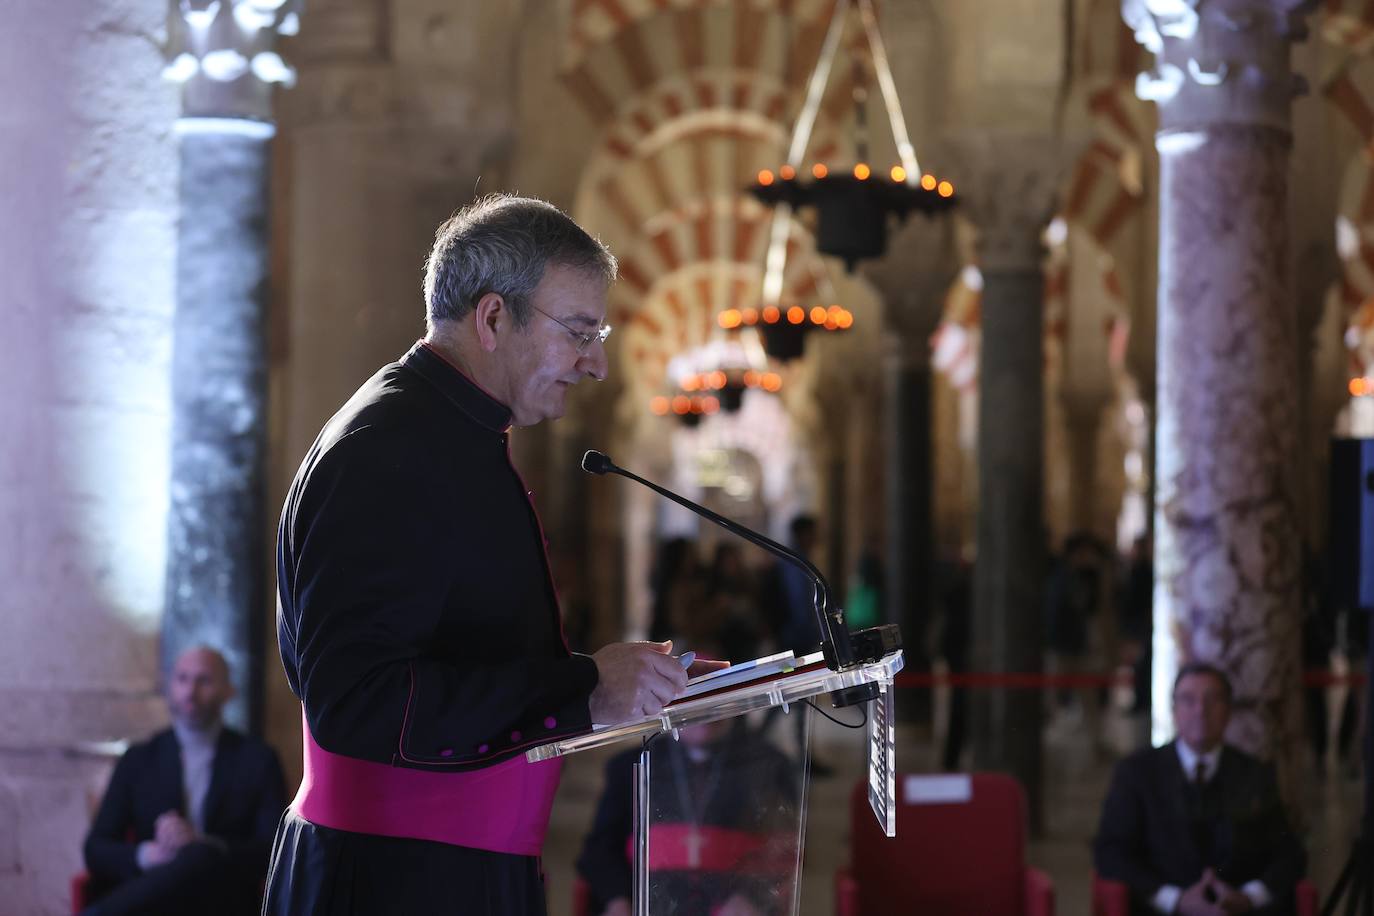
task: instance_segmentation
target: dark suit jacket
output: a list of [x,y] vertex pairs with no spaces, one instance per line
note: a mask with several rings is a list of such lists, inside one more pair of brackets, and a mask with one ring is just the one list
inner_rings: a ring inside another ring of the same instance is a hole
[[[154,838],[156,818],[169,809],[187,816],[179,742],[172,728],[128,749],[118,763],[84,845],[84,854],[89,872],[103,884],[117,883],[141,874],[136,858],[137,843]],[[227,869],[256,874],[259,881],[265,873],[271,840],[286,803],[284,775],[275,751],[260,741],[224,727],[217,743],[211,779],[204,803],[204,832],[223,843],[228,853]]]
[[1280,912],[1291,907],[1294,887],[1305,867],[1305,853],[1287,821],[1280,800],[1272,767],[1230,746],[1224,746],[1217,771],[1206,790],[1213,814],[1206,822],[1206,834],[1200,838],[1195,824],[1200,796],[1189,784],[1173,743],[1137,752],[1118,764],[1104,805],[1094,848],[1095,869],[1102,877],[1125,882],[1130,889],[1134,908],[1149,900],[1162,885],[1191,886],[1210,866],[1222,880],[1237,888],[1256,878],[1266,884]]

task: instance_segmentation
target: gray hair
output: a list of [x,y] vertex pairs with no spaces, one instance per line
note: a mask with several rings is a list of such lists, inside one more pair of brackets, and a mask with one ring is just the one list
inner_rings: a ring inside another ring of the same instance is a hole
[[428,325],[461,318],[473,309],[483,295],[492,292],[502,295],[511,309],[516,327],[524,328],[531,319],[530,299],[549,264],[566,266],[601,276],[608,285],[616,279],[617,263],[610,251],[559,209],[546,201],[505,194],[494,194],[480,198],[456,213],[437,228],[435,242],[426,262],[424,287]]

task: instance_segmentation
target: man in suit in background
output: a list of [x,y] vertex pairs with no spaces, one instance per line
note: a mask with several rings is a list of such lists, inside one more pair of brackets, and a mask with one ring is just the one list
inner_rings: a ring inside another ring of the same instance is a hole
[[1218,916],[1229,913],[1291,913],[1294,888],[1305,867],[1305,855],[1284,814],[1272,767],[1222,741],[1231,710],[1232,688],[1224,673],[1208,664],[1192,663],[1181,667],[1175,682],[1172,704],[1177,738],[1164,746],[1140,751],[1118,763],[1104,806],[1094,848],[1095,868],[1102,877],[1126,883],[1131,893],[1132,913],[1178,913],[1187,916]]
[[108,891],[84,912],[92,914],[252,913],[257,910],[273,834],[285,806],[285,782],[277,754],[262,742],[222,725],[221,710],[234,691],[224,657],[210,648],[188,649],[175,661],[166,690],[173,726],[128,749],[117,765],[85,843],[84,855],[97,892]]

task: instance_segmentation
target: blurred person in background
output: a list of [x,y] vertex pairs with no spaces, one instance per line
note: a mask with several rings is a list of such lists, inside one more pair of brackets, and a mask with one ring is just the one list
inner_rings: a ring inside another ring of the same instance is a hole
[[92,916],[123,914],[250,914],[259,908],[272,836],[286,804],[284,776],[276,753],[261,741],[223,725],[222,709],[235,692],[224,656],[207,646],[188,649],[176,659],[165,688],[173,725],[129,749],[117,765],[86,840],[83,851],[97,901],[83,912]]
[[1177,738],[1166,745],[1137,752],[1117,764],[1103,808],[1093,849],[1095,870],[1104,878],[1124,882],[1130,891],[1132,914],[1177,913],[1187,916],[1210,916],[1246,912],[1278,914],[1291,913],[1295,886],[1305,867],[1306,854],[1287,820],[1278,792],[1274,768],[1223,741],[1232,706],[1232,688],[1225,674],[1211,665],[1195,662],[1182,665],[1175,681],[1172,706]]

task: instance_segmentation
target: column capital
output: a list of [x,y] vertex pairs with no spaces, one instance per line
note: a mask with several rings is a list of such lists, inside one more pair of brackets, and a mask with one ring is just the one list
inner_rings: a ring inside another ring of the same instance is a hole
[[1306,92],[1307,84],[1290,66],[1290,45],[1307,37],[1305,19],[1315,4],[1308,0],[1122,0],[1122,16],[1139,43],[1156,56],[1153,67],[1137,76],[1136,95],[1158,105],[1161,132],[1230,124],[1273,127],[1288,132],[1291,124],[1291,99]]
[[1052,215],[1057,191],[1067,163],[1073,161],[1070,152],[1056,139],[1043,135],[1006,135],[986,134],[963,137],[951,142],[952,161],[959,163],[957,189],[964,213],[976,227],[979,264],[984,271],[1039,270],[1044,254],[1041,236]]
[[955,240],[955,229],[952,215],[944,214],[929,219],[913,216],[890,238],[887,251],[883,258],[864,262],[860,271],[884,299],[884,326],[906,341],[922,342],[934,332],[940,321],[945,295],[960,269],[960,259]]
[[279,83],[289,87],[295,83],[295,70],[285,62],[275,48],[279,36],[297,34],[304,0],[168,0],[168,41],[164,49],[167,62],[164,77],[183,86],[183,118],[221,118],[270,123],[272,119],[272,87]]

